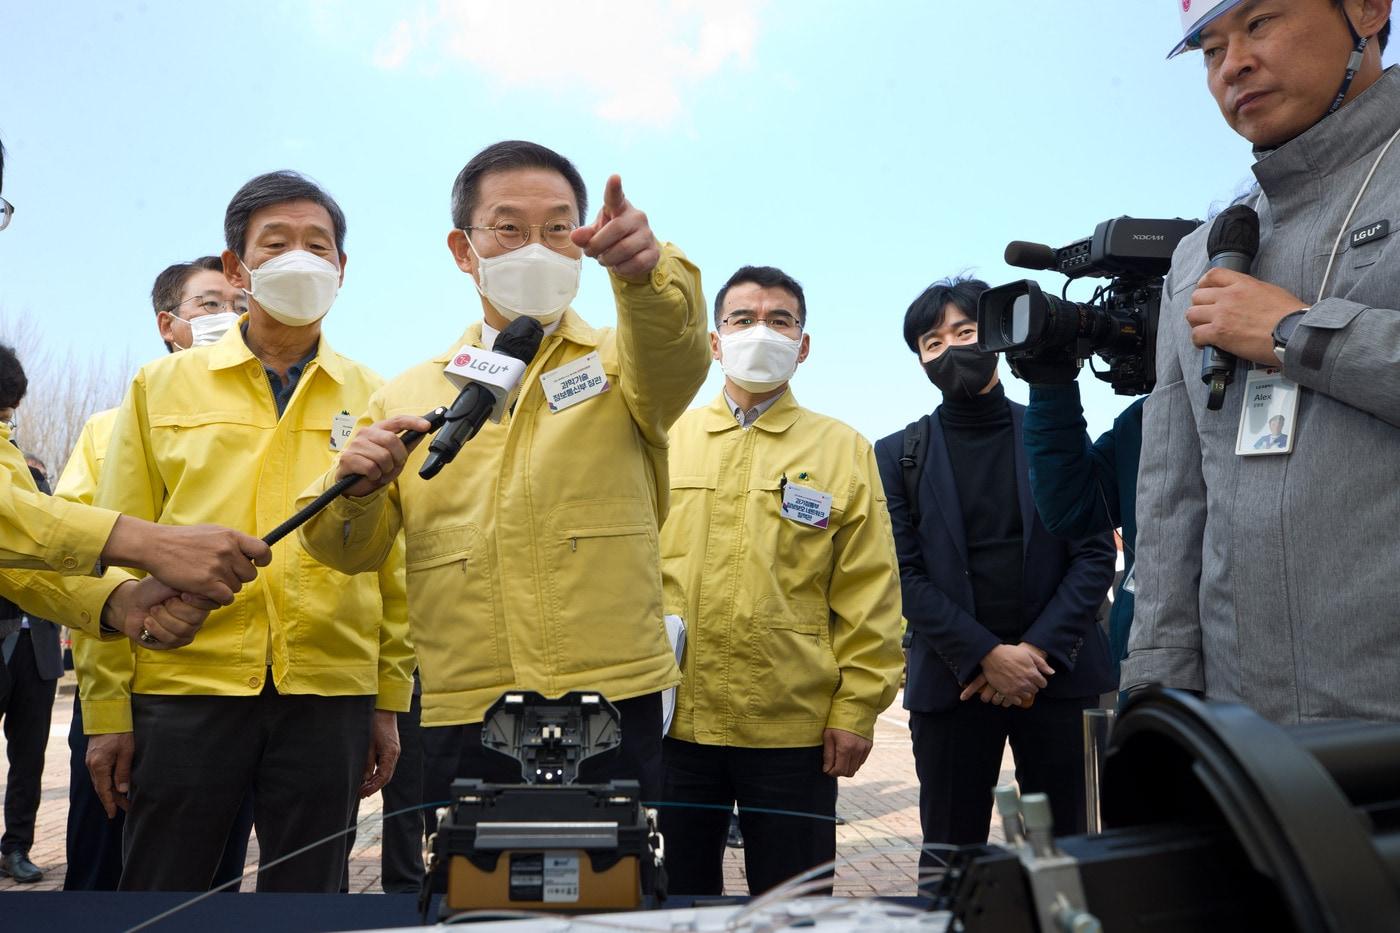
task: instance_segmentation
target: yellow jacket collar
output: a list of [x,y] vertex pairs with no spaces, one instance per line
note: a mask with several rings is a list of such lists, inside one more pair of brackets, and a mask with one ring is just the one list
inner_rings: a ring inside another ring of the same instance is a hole
[[[208,351],[208,363],[210,371],[236,367],[256,358],[244,340],[243,327],[249,316],[245,313],[236,325],[230,328]],[[319,367],[338,384],[345,384],[345,363],[343,358],[331,348],[323,332],[320,337],[315,361]]]
[[[775,434],[782,433],[789,429],[800,417],[802,410],[795,398],[791,386],[750,426]],[[740,427],[722,390],[712,403],[706,407],[705,428],[709,433],[717,433]]]
[[[554,337],[560,337],[573,343],[587,347],[597,347],[601,341],[601,335],[599,331],[588,324],[570,307],[566,309],[554,333],[546,337],[546,341]],[[433,362],[447,364],[460,348],[467,345],[481,347],[482,323],[479,319],[469,326],[460,338],[449,348],[433,359]]]

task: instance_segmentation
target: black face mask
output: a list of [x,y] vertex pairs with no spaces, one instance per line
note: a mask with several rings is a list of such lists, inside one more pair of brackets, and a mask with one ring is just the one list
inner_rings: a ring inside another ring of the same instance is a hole
[[932,383],[941,390],[946,398],[974,399],[987,385],[996,370],[999,354],[979,350],[975,345],[949,347],[933,360],[924,363],[925,372]]

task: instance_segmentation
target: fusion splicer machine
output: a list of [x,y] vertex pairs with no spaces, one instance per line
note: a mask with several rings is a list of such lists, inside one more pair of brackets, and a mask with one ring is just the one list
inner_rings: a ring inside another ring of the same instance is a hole
[[639,908],[645,891],[664,896],[663,843],[656,826],[656,811],[643,808],[638,781],[618,780],[596,785],[575,784],[581,762],[617,747],[621,741],[619,714],[600,693],[572,692],[553,700],[532,691],[503,694],[485,714],[482,744],[519,760],[525,784],[491,784],[475,779],[457,779],[451,787],[452,803],[439,811],[438,829],[430,842],[429,874],[446,873],[446,888],[439,912],[442,920],[465,910],[503,909],[570,912]]

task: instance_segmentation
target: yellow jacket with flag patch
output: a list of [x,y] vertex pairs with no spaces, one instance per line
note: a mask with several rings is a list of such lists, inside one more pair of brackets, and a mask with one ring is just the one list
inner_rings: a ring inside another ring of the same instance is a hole
[[[96,504],[149,520],[182,525],[213,523],[262,536],[294,512],[297,493],[333,463],[332,422],[341,411],[362,412],[382,380],[369,369],[338,355],[323,338],[315,358],[308,363],[280,419],[264,367],[245,345],[240,327],[233,327],[217,343],[165,357],[141,368],[119,410],[96,492]],[[373,572],[347,575],[318,563],[291,537],[273,547],[273,562],[227,606],[212,612],[194,643],[175,651],[151,651],[135,646],[130,690],[139,693],[187,695],[255,695],[262,690],[269,666],[276,689],[283,694],[376,695],[379,709],[408,710],[414,657],[407,636],[401,537],[387,541],[385,562]],[[79,670],[107,698],[84,706],[94,712],[90,732],[130,729],[129,704],[112,696],[114,669]]]
[[[789,389],[745,431],[722,396],[709,406],[687,412],[672,429],[671,510],[661,537],[668,612],[681,616],[688,628],[683,677],[670,736],[690,742],[748,747],[795,747],[821,745],[825,728],[836,728],[873,739],[875,719],[894,699],[903,662],[900,646],[901,602],[898,566],[886,501],[871,446],[858,432],[838,421],[801,408]],[[812,502],[827,494],[831,501],[803,511],[799,498]]]

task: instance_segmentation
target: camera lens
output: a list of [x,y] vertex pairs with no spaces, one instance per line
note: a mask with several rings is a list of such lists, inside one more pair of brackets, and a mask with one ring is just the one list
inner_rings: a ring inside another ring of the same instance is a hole
[[1010,332],[1007,336],[1010,344],[1019,345],[1027,339],[1030,327],[1031,301],[1029,294],[1023,294],[1018,296],[1013,300],[1010,318]]

